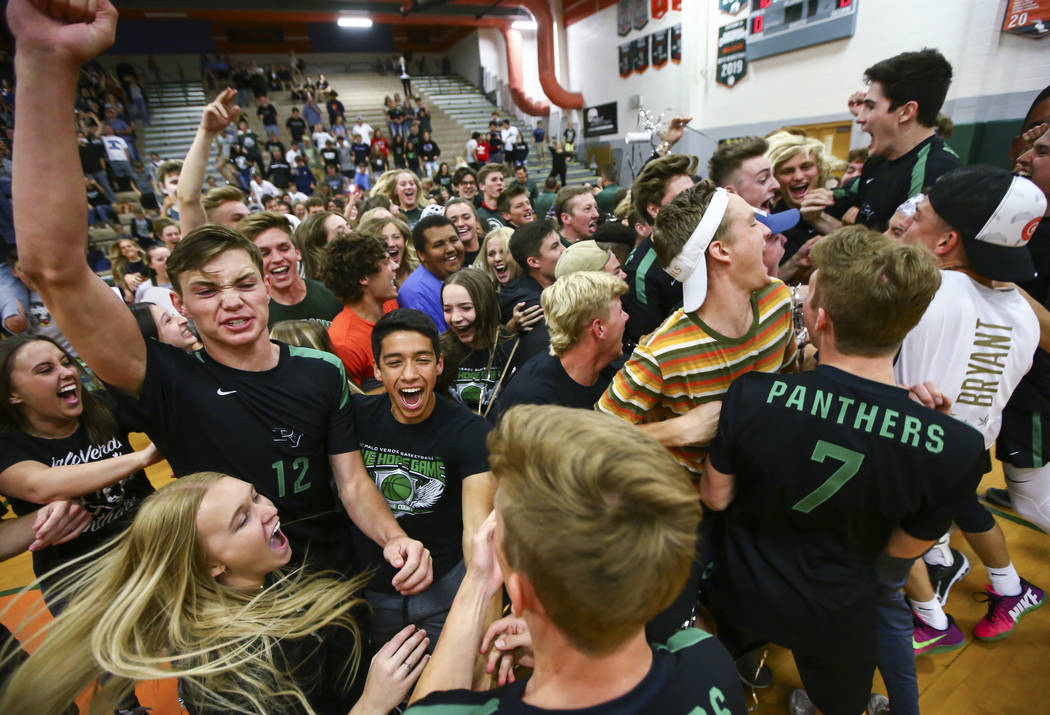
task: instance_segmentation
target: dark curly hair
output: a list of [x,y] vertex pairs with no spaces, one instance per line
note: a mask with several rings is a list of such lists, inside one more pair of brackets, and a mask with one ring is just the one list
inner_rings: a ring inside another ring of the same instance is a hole
[[323,248],[324,257],[320,277],[324,284],[345,304],[355,302],[364,295],[360,280],[378,272],[381,262],[389,258],[385,243],[378,235],[370,233],[356,233],[336,237]]

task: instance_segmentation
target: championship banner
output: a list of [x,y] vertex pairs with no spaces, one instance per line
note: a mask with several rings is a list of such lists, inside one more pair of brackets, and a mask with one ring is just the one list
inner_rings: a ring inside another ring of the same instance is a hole
[[731,88],[746,75],[747,67],[746,49],[747,19],[743,19],[720,27],[716,60],[716,82]]
[[681,11],[682,7],[682,0],[672,0],[672,10],[677,11]]
[[1002,32],[1019,35],[1036,39],[1046,37],[1050,32],[1050,0],[1009,0],[1003,22]]
[[733,15],[735,15],[743,8],[745,4],[744,0],[719,0],[719,8],[721,12]]
[[682,25],[680,24],[671,27],[670,54],[672,62],[677,64],[681,63],[682,29]]
[[617,102],[613,102],[589,107],[584,109],[584,137],[589,138],[609,134],[616,134],[618,125],[617,118]]
[[666,65],[669,57],[668,46],[669,29],[665,28],[651,34],[651,60],[654,68],[659,69]]
[[647,25],[649,18],[649,9],[647,0],[634,0],[633,19],[633,28],[636,30],[641,30]]
[[623,37],[630,33],[632,21],[633,0],[619,0],[617,7],[617,31],[619,36]]
[[635,39],[632,44],[634,48],[633,57],[633,66],[634,72],[641,74],[647,70],[649,65],[649,36],[648,35]]
[[655,20],[661,19],[668,11],[669,0],[651,0],[651,10],[652,18]]
[[629,77],[633,71],[634,43],[628,42],[619,46],[619,64],[620,76],[624,78]]

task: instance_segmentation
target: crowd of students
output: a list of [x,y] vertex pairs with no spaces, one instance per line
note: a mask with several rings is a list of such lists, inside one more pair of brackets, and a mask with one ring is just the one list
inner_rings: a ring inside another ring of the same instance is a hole
[[[872,142],[841,179],[823,144],[788,130],[722,144],[699,180],[699,160],[673,151],[689,119],[676,119],[629,189],[607,170],[596,187],[532,184],[526,167],[494,161],[455,169],[444,196],[427,193],[417,169],[396,167],[344,205],[264,188],[206,185],[207,158],[248,108],[230,88],[208,105],[186,158],[156,167],[164,215],[113,247],[111,288],[82,259],[87,207],[67,111],[81,68],[112,43],[117,13],[108,2],[11,0],[7,18],[15,38],[14,275],[31,294],[3,318],[8,337],[0,342],[0,488],[19,518],[0,523],[0,555],[29,550],[52,622],[43,637],[4,632],[2,712],[61,712],[90,687],[95,709],[142,712],[132,692],[137,681],[174,677],[190,712],[385,712],[409,702],[408,712],[745,713],[741,680],[759,686],[773,677],[756,654],[770,641],[792,650],[804,687],[790,695],[791,713],[918,713],[915,657],[958,649],[966,638],[944,607],[949,589],[971,567],[945,536],[955,523],[986,567],[988,612],[973,628],[980,641],[1003,639],[1046,597],[1013,567],[1004,534],[975,495],[995,442],[1006,472],[1009,504],[1050,533],[1050,476],[1044,463],[1047,408],[1047,196],[1050,192],[1050,87],[1036,97],[1010,152],[1016,171],[963,165],[935,130],[953,69],[935,49],[903,53],[866,68],[867,90],[849,107]],[[165,459],[177,479],[155,491],[143,469]],[[64,212],[33,212],[39,185]],[[256,107],[268,133],[275,120],[261,96]],[[151,445],[132,451],[128,432],[145,432]],[[870,692],[877,666],[889,696]],[[291,145],[309,142],[304,118]],[[39,639],[30,657],[17,642]]]

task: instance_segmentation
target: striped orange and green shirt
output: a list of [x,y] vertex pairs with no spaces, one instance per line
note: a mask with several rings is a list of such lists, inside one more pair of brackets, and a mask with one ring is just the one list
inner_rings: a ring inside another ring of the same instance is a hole
[[[655,422],[678,416],[703,403],[720,400],[737,377],[750,371],[777,372],[794,364],[796,352],[789,290],[781,281],[775,281],[752,294],[753,324],[746,334],[738,338],[728,338],[711,329],[694,313],[687,313],[681,308],[672,313],[648,339],[637,347],[629,360],[616,375],[596,406],[600,410],[637,424]],[[707,450],[703,445],[669,448],[677,461],[696,475],[702,473]]]

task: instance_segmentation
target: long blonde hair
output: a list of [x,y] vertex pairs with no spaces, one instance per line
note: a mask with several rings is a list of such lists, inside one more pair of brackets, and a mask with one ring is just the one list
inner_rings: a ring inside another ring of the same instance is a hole
[[211,577],[208,554],[196,528],[196,512],[207,489],[225,475],[208,471],[184,477],[158,490],[144,501],[126,533],[76,561],[83,565],[58,581],[59,597],[71,599],[68,606],[43,632],[32,635],[30,642],[46,637],[33,654],[17,669],[0,697],[0,713],[60,712],[96,681],[90,713],[108,712],[141,681],[175,677],[183,679],[195,696],[211,706],[237,711],[265,712],[274,709],[274,699],[313,712],[304,694],[280,665],[280,641],[313,635],[329,625],[345,628],[354,639],[353,653],[345,673],[348,684],[360,661],[360,632],[350,612],[365,603],[358,595],[366,579],[342,580],[319,574],[306,575],[300,570],[278,574],[276,580],[260,590],[250,592],[224,586]]
[[144,251],[131,240],[127,239],[121,238],[111,244],[109,248],[109,256],[114,284],[120,287],[126,287],[124,281],[130,261],[121,250],[121,245],[125,243],[134,246],[138,253],[138,260],[144,263],[149,263],[147,257]]
[[395,205],[400,207],[400,202],[397,192],[397,181],[401,174],[410,174],[417,188],[416,205],[410,208],[423,208],[428,204],[424,193],[422,182],[415,173],[407,169],[394,169],[386,172],[379,178],[369,193],[370,196],[381,194],[389,198]]

